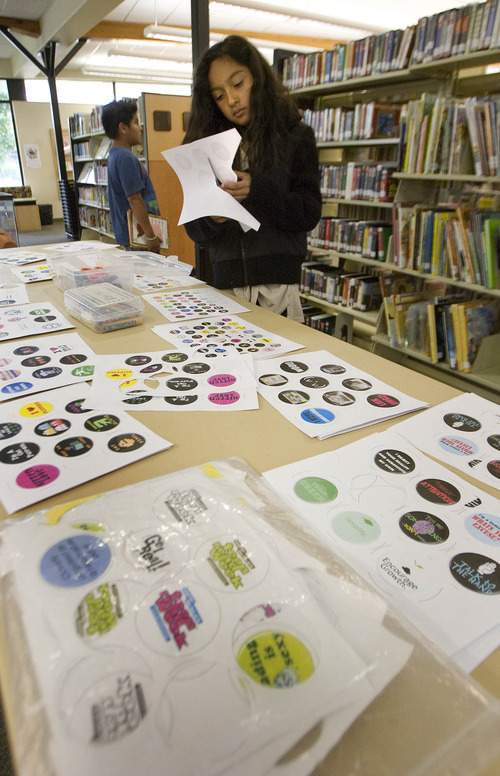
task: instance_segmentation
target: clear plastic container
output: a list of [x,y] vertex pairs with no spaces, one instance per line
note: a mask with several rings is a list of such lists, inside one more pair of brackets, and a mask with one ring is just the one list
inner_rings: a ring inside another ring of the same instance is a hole
[[64,294],[65,307],[69,314],[76,318],[96,332],[106,332],[137,325],[142,323],[144,310],[144,304],[141,298],[108,282],[104,282],[95,285],[78,288],[67,289]]
[[79,288],[91,286],[102,283],[112,284],[128,291],[132,289],[135,277],[133,262],[124,260],[116,255],[119,251],[102,251],[96,250],[82,253],[67,253],[63,255],[47,256],[47,262],[52,273],[55,285],[62,291],[73,288]]

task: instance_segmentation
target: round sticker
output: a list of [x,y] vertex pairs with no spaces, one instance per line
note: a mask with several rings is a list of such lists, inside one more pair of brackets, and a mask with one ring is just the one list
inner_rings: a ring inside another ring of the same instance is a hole
[[23,406],[19,411],[19,413],[22,417],[33,418],[39,417],[47,414],[53,410],[53,405],[48,402],[36,400],[32,402]]
[[108,448],[114,452],[124,453],[128,452],[132,452],[141,448],[145,443],[145,438],[134,432],[129,434],[123,433],[112,438],[108,443]]
[[288,383],[288,378],[282,375],[278,374],[266,374],[259,377],[259,382],[267,386],[279,386]]
[[444,422],[453,429],[463,432],[473,432],[477,431],[481,428],[481,424],[478,420],[474,418],[456,411],[455,413],[448,413],[443,416]]
[[439,544],[447,540],[449,536],[449,530],[446,524],[437,517],[427,512],[415,511],[411,511],[403,515],[399,521],[399,527],[404,534],[416,541],[428,544]]
[[162,494],[156,501],[154,507],[155,514],[161,519],[178,526],[185,526],[189,527],[206,523],[218,512],[218,499],[207,493],[201,492],[187,483],[185,487],[177,487]]
[[82,363],[88,359],[87,355],[81,354],[71,354],[61,357],[59,363],[66,365],[74,365]]
[[231,391],[227,392],[223,392],[213,393],[208,394],[208,401],[216,405],[223,406],[227,406],[236,403],[240,398],[240,394],[235,391]]
[[422,498],[435,504],[448,505],[453,505],[460,501],[461,495],[457,488],[453,485],[443,480],[435,479],[425,479],[418,482],[416,488],[417,492]]
[[407,474],[411,472],[415,469],[415,461],[406,453],[396,449],[385,449],[376,453],[374,457],[374,461],[377,466],[387,472],[398,474]]
[[355,402],[355,397],[348,393],[344,391],[328,391],[323,394],[322,398],[328,403],[337,406],[349,406]]
[[[56,316],[54,315],[42,315],[34,318],[35,322],[40,323],[47,323],[56,320]],[[34,313],[29,313],[32,314]]]
[[448,453],[460,456],[469,456],[477,454],[479,447],[474,442],[462,437],[457,437],[447,436],[445,437],[441,437],[439,441],[439,445],[441,449]]
[[33,372],[33,377],[37,379],[44,379],[54,377],[59,375],[62,373],[62,369],[59,367],[47,367],[45,368],[38,369]]
[[19,356],[26,356],[38,352],[39,348],[34,346],[22,346],[17,348],[13,351],[14,355]]
[[367,401],[370,405],[381,408],[393,408],[399,405],[400,401],[395,397],[385,394],[375,394],[367,396]]
[[131,405],[139,405],[144,404],[152,400],[154,398],[151,396],[135,396],[131,398],[123,399],[123,403]]
[[282,689],[293,687],[309,679],[314,673],[316,668],[312,654],[303,641],[290,633],[283,630],[262,631],[253,635],[245,641],[238,651],[236,658],[239,666],[245,674],[262,687]]
[[225,535],[214,538],[202,545],[196,556],[195,570],[200,579],[204,584],[221,592],[232,593],[250,591],[259,585],[267,575],[269,567],[269,558],[263,545],[256,539],[243,536],[230,536]]
[[84,426],[87,430],[99,433],[108,431],[117,427],[120,423],[119,417],[109,414],[103,414],[101,415],[96,415],[88,419],[84,422]]
[[465,524],[468,531],[474,538],[486,544],[497,546],[500,544],[500,520],[499,516],[483,513],[476,512],[466,518]]
[[297,373],[295,374],[302,373],[308,371],[308,366],[302,362],[290,360],[291,361],[285,361],[280,364],[280,368],[284,371],[290,373]]
[[166,381],[166,385],[170,390],[179,391],[190,391],[195,389],[198,387],[198,383],[194,379],[188,378],[177,377]]
[[214,595],[205,587],[196,583],[185,584],[173,581],[160,586],[143,601],[137,609],[136,624],[140,638],[146,646],[156,652],[172,657],[180,657],[189,656],[203,649],[212,641],[219,628],[220,620],[220,609]]
[[105,376],[109,379],[116,380],[121,380],[121,381],[133,378],[134,374],[132,370],[124,369],[112,369],[105,372]]
[[71,370],[71,375],[78,377],[91,377],[94,373],[94,366],[89,364],[90,365],[77,366],[75,369]]
[[496,561],[486,556],[479,554],[466,552],[458,554],[452,558],[449,565],[451,574],[462,586],[471,591],[485,595],[494,595],[500,593],[500,564]]
[[323,424],[332,422],[335,418],[335,416],[331,411],[321,408],[308,408],[307,410],[303,410],[300,415],[301,419],[309,423],[316,424]]
[[323,478],[315,476],[308,476],[300,479],[294,486],[294,492],[298,498],[309,503],[326,503],[334,501],[338,495],[338,489],[333,483]]
[[17,423],[11,422],[4,423],[0,423],[0,440],[8,439],[13,437],[18,434],[21,430],[21,425]]
[[25,359],[21,361],[21,365],[27,367],[39,367],[44,365],[48,363],[51,359],[47,356],[39,355],[41,356],[33,356]]
[[93,410],[87,409],[82,409],[82,405],[85,401],[84,399],[80,399],[68,403],[65,407],[66,411],[72,414],[81,414],[90,412]]
[[84,454],[91,450],[93,443],[90,439],[82,436],[76,436],[74,437],[69,437],[54,446],[54,452],[61,457],[76,457]]
[[51,436],[55,436],[67,432],[71,426],[70,422],[64,419],[58,418],[56,419],[51,419],[40,423],[35,426],[34,430],[37,435],[46,437]]
[[363,391],[370,389],[372,386],[372,384],[366,380],[361,378],[348,378],[342,381],[342,385],[350,390]]
[[39,453],[40,448],[37,444],[30,442],[18,442],[10,445],[0,450],[0,461],[5,464],[10,464],[23,463],[32,459]]
[[295,405],[306,403],[310,398],[308,394],[302,391],[292,390],[286,390],[278,393],[278,398],[283,402],[288,404]]
[[165,353],[160,359],[166,363],[182,363],[188,359],[188,355],[180,352],[173,353]]
[[410,595],[418,600],[427,600],[436,595],[439,590],[438,583],[431,571],[431,562],[427,557],[422,555],[423,547],[407,542],[406,545],[411,549],[403,550],[395,550],[384,548],[378,555],[376,561],[376,567],[379,577],[389,589],[395,590]]
[[45,315],[50,312],[50,308],[38,308],[40,309],[35,309],[29,312],[29,314],[33,316],[36,315]]
[[125,359],[125,364],[132,366],[142,366],[147,364],[151,362],[152,358],[146,355],[135,355]]
[[154,363],[150,364],[147,364],[149,365],[143,367],[140,371],[141,374],[153,374],[160,371],[160,370],[165,369],[163,365],[159,363]]
[[124,598],[117,585],[103,582],[99,587],[87,593],[77,608],[75,619],[76,630],[79,636],[86,641],[93,641],[111,631],[119,622],[122,618],[124,613]]
[[321,365],[320,370],[327,374],[331,374],[335,375],[342,374],[346,372],[346,368],[340,365],[332,364]]
[[191,404],[195,403],[198,399],[198,395],[190,394],[191,395],[170,396],[164,397],[165,402],[171,405],[176,406],[182,406]]
[[213,375],[207,378],[207,383],[212,386],[220,388],[230,387],[238,380],[234,375],[222,373],[222,374]]
[[6,386],[1,389],[1,393],[7,395],[15,395],[21,393],[31,390],[35,385],[29,382],[24,381],[22,382],[18,382],[12,383]]
[[182,367],[182,371],[188,374],[201,374],[205,373],[210,370],[210,365],[205,362],[193,362]]
[[307,388],[314,389],[320,389],[325,387],[329,385],[329,381],[319,376],[308,376],[300,379],[300,384]]
[[61,540],[51,547],[43,556],[40,565],[40,571],[43,577],[48,583],[60,587],[77,587],[93,582],[105,572],[111,562],[111,552],[109,546],[101,539],[90,534],[78,534]]
[[496,450],[500,450],[500,434],[495,434],[487,437],[487,441],[490,446]]
[[495,460],[487,463],[487,469],[490,474],[496,478],[500,478],[500,460]]
[[331,521],[331,528],[334,534],[339,537],[352,544],[367,544],[377,540],[381,532],[380,526],[377,521],[365,513],[349,510],[347,510],[336,515]]
[[189,546],[187,542],[174,535],[162,526],[156,526],[141,529],[129,534],[126,538],[124,544],[124,555],[127,561],[137,570],[145,572],[151,576],[155,575],[159,577],[166,576],[170,577],[177,576],[184,566],[189,555]]

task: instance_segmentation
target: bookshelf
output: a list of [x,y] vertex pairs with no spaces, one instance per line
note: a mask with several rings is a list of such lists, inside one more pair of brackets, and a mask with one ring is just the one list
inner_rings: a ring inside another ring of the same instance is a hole
[[[363,323],[365,337],[353,342],[464,390],[473,390],[498,402],[500,394],[500,356],[496,356],[500,342],[500,226],[497,241],[486,247],[485,235],[491,237],[500,213],[500,76],[479,74],[473,69],[500,62],[500,0],[428,16],[406,31],[395,31],[336,46],[331,52],[292,56],[283,63],[283,79],[302,104],[306,119],[315,131],[322,170],[329,165],[339,171],[350,165],[387,165],[391,189],[382,202],[375,191],[360,193],[337,185],[341,172],[333,173],[333,189],[323,188],[323,215],[319,226],[311,235],[309,260],[319,263],[318,274],[327,276],[331,266],[351,275],[406,278],[406,294],[422,295],[403,302],[421,307],[422,318],[428,305],[441,305],[445,296],[461,307],[460,313],[474,329],[472,307],[494,308],[497,324],[483,332],[479,346],[475,343],[472,364],[463,353],[462,369],[434,349],[435,323],[428,319],[424,346],[409,339],[393,342],[383,299],[378,314],[340,305],[341,312]],[[356,243],[324,231],[327,219],[348,231],[355,223],[377,221],[393,228],[382,255],[372,256]],[[373,137],[374,122],[360,130],[370,105],[400,111],[389,138]],[[318,291],[302,286],[303,299],[335,314],[338,303],[326,298],[325,280]],[[402,213],[406,207],[414,229],[408,239],[420,241],[410,257],[400,233]],[[451,132],[462,121],[460,145]],[[456,322],[467,347],[463,318]],[[443,137],[445,114],[449,120],[448,135]],[[418,129],[411,134],[410,116]],[[404,38],[407,42],[405,52],[401,47]]]

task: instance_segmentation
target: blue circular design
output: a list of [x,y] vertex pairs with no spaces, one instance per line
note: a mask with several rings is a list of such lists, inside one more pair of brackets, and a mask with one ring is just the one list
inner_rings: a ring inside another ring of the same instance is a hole
[[335,418],[335,414],[330,411],[322,408],[309,408],[302,411],[300,417],[305,421],[309,423],[316,424],[323,424],[332,422]]
[[111,551],[108,545],[99,538],[87,535],[80,534],[63,539],[52,546],[44,555],[40,563],[40,571],[43,577],[48,583],[60,587],[77,587],[93,582],[105,572],[111,560]]
[[4,394],[9,394],[9,395],[22,393],[33,388],[33,384],[24,381],[22,382],[16,382],[2,388],[1,391]]
[[466,438],[458,436],[444,436],[439,441],[439,445],[441,449],[448,453],[460,456],[468,456],[477,454],[479,448],[477,444]]

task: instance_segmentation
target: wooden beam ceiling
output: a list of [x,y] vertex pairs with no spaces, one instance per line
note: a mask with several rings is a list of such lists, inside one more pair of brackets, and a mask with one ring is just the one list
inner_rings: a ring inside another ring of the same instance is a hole
[[41,33],[41,26],[39,21],[35,20],[17,19],[10,17],[6,17],[0,16],[0,25],[14,31],[20,32],[31,37],[40,37]]

